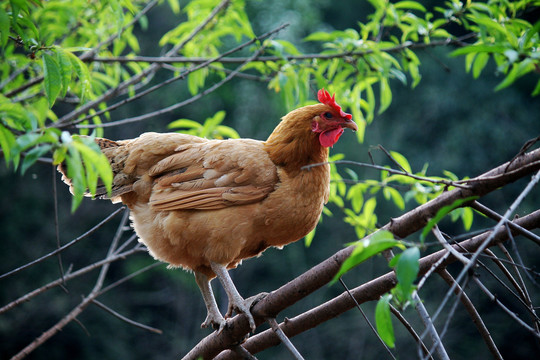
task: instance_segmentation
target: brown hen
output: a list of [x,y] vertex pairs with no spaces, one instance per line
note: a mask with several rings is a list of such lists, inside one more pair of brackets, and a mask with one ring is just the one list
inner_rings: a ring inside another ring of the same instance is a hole
[[[220,331],[227,323],[218,308],[209,282],[217,276],[225,289],[229,302],[227,317],[235,310],[246,315],[251,328],[255,330],[255,322],[249,310],[251,303],[240,296],[226,269],[235,268],[244,259],[259,255],[270,246],[281,247],[302,238],[316,226],[324,205],[328,201],[330,172],[328,164],[303,170],[306,165],[325,162],[328,157],[328,150],[338,139],[344,128],[358,129],[350,114],[344,113],[327,91],[321,89],[318,94],[319,104],[302,107],[287,114],[266,141],[246,139],[209,140],[190,135],[175,133],[146,133],[134,139],[119,141],[95,139],[110,162],[114,175],[111,201],[124,203],[130,210],[134,229],[153,257],[171,265],[193,271],[207,308],[208,316],[201,326],[215,325]],[[105,190],[98,188],[98,195],[107,199]]]

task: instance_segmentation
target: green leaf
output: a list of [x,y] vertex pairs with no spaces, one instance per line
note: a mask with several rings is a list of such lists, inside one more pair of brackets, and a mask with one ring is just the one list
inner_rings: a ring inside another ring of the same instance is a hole
[[3,48],[6,46],[9,38],[10,26],[10,19],[8,15],[3,8],[0,8],[0,47]]
[[174,14],[178,14],[180,11],[180,5],[178,1],[179,0],[168,0],[169,5]]
[[418,274],[419,268],[419,264],[420,252],[417,247],[413,247],[404,251],[399,258],[395,267],[396,276],[399,283],[405,295],[409,295],[413,289],[413,284]]
[[44,88],[47,99],[48,100],[49,108],[52,108],[56,99],[60,93],[62,85],[61,71],[59,66],[55,59],[47,53],[43,53],[42,58],[43,62],[44,80]]
[[41,145],[36,147],[31,150],[24,156],[23,161],[21,165],[21,174],[24,174],[28,168],[34,164],[38,159],[38,158],[42,156],[46,153],[51,150],[52,146],[51,144],[44,144],[46,145]]
[[450,53],[450,56],[457,57],[455,56],[465,55],[471,53],[479,53],[483,52],[492,53],[504,53],[504,51],[508,48],[502,47],[504,46],[490,45],[468,45],[470,46],[465,46],[454,51]]
[[399,192],[395,188],[389,187],[388,186],[383,189],[383,193],[386,199],[392,198],[392,200],[397,207],[401,210],[404,210],[405,206],[405,203],[403,198]]
[[230,127],[222,125],[220,125],[216,127],[216,130],[218,134],[225,138],[239,139],[241,137],[240,136],[236,130]]
[[513,83],[520,77],[529,72],[534,70],[535,66],[529,58],[519,63],[513,63],[512,68],[503,81],[498,84],[495,88],[495,92],[501,90],[509,86]]
[[473,221],[474,215],[474,213],[472,209],[468,207],[464,208],[463,207],[463,212],[461,216],[461,217],[465,230],[469,231],[471,229]]
[[455,201],[450,205],[444,206],[440,209],[438,211],[434,217],[428,221],[422,232],[420,239],[422,243],[423,243],[428,234],[434,226],[440,222],[446,215],[463,204],[474,200],[480,197],[476,196],[472,196],[463,199],[459,199]]
[[71,62],[73,70],[74,70],[81,83],[80,96],[82,102],[86,96],[90,91],[90,74],[88,68],[84,62],[83,62],[76,56],[72,53],[67,51],[65,53],[69,58]]
[[203,126],[199,123],[195,121],[188,119],[180,119],[172,122],[168,124],[168,128],[180,128],[197,129],[202,127]]
[[84,169],[82,164],[82,160],[80,155],[76,148],[72,146],[73,142],[68,145],[68,152],[65,160],[67,167],[68,178],[71,180],[73,195],[71,210],[73,212],[75,211],[82,201],[85,192],[87,187],[84,173]]
[[78,139],[71,144],[79,151],[83,158],[86,170],[87,179],[94,183],[86,182],[92,194],[95,194],[95,188],[97,181],[97,174],[101,178],[109,194],[112,189],[113,174],[109,163],[105,155],[97,147],[93,142],[88,144],[86,144]]
[[62,97],[65,97],[72,77],[72,64],[70,59],[68,55],[63,51],[59,49],[57,52],[57,60],[59,67],[61,75]]
[[329,41],[335,38],[335,35],[330,34],[332,33],[322,32],[317,32],[313,33],[304,38],[304,41]]
[[383,113],[390,105],[392,101],[392,93],[388,82],[388,78],[384,77],[380,79],[380,105],[378,113],[379,115]]
[[11,154],[12,150],[16,145],[16,141],[15,137],[11,131],[10,131],[2,125],[0,123],[0,146],[4,155],[6,165],[8,165],[12,155]]
[[305,237],[305,245],[306,247],[310,247],[311,244],[315,235],[316,229],[315,227],[313,230],[308,233]]
[[399,165],[403,170],[409,173],[412,173],[412,170],[410,165],[408,161],[403,155],[399,153],[394,151],[390,151],[390,153],[393,158]]
[[476,80],[479,77],[482,71],[486,65],[489,59],[489,54],[484,52],[480,53],[479,52],[475,58],[474,63],[474,64],[472,68],[473,72],[473,76]]
[[401,1],[399,2],[394,4],[394,7],[398,9],[405,9],[418,10],[424,12],[426,12],[426,8],[421,4],[419,2],[413,1]]
[[391,319],[390,305],[391,295],[387,294],[380,298],[377,304],[375,311],[375,318],[377,331],[382,340],[391,348],[394,348],[395,344],[395,338],[394,331]]
[[396,246],[405,249],[404,245],[399,241],[394,239],[393,235],[389,231],[383,230],[379,230],[371,235],[355,243],[355,249],[352,251],[351,256],[344,261],[340,269],[331,282],[331,284],[335,282],[345,273],[354,267],[371,257],[385,250]]

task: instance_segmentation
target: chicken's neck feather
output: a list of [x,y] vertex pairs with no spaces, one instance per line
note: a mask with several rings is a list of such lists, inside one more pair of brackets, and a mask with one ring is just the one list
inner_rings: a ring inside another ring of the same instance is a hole
[[319,104],[303,107],[295,110],[286,115],[271,134],[265,144],[265,148],[271,159],[277,166],[281,166],[288,172],[295,172],[300,171],[302,167],[310,164],[319,163],[327,161],[329,150],[321,145],[318,138],[318,134],[311,130],[311,120],[325,109],[325,105]]

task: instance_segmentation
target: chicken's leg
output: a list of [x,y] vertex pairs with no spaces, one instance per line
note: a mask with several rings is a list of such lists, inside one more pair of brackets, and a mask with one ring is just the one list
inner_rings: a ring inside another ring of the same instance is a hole
[[218,332],[222,331],[226,324],[226,322],[224,318],[221,314],[217,305],[210,283],[207,276],[199,272],[195,272],[195,278],[203,297],[207,310],[207,316],[205,320],[201,325],[202,329],[203,328],[214,325],[218,326]]
[[244,300],[237,290],[225,266],[217,263],[211,262],[210,264],[212,269],[220,281],[227,294],[229,302],[228,311],[225,317],[228,317],[232,315],[233,310],[240,312],[245,314],[248,319],[252,331],[255,331],[256,325],[253,317],[250,312],[250,308],[255,298],[251,299]]

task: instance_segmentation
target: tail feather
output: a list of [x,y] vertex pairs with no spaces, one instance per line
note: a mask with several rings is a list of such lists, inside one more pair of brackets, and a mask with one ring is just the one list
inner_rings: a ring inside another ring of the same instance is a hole
[[[115,141],[104,138],[95,138],[94,141],[100,148],[107,157],[111,166],[113,173],[113,181],[111,194],[109,195],[106,188],[100,178],[98,181],[95,196],[88,192],[84,195],[90,197],[94,196],[99,199],[109,199],[116,203],[119,196],[132,191],[132,180],[130,179],[122,173],[125,157],[120,150],[123,144]],[[62,181],[70,187],[70,192],[73,193],[73,186],[70,178],[68,177],[66,164],[63,162],[57,166],[58,171],[62,173]]]

